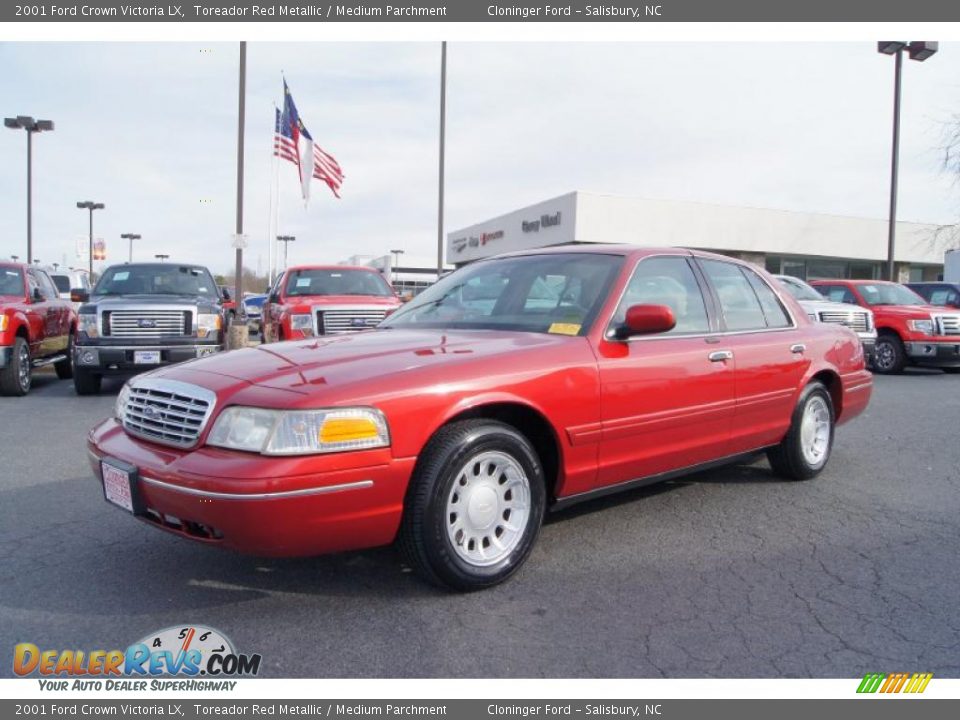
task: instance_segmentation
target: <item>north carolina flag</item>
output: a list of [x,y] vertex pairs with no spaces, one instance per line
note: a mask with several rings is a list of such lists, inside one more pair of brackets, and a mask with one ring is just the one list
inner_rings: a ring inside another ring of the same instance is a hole
[[274,155],[287,160],[297,165],[301,185],[302,195],[305,201],[309,199],[310,180],[314,178],[324,181],[336,197],[340,197],[338,192],[345,177],[336,159],[316,145],[300,117],[286,81],[284,79],[284,102],[283,111],[276,109],[275,126]]

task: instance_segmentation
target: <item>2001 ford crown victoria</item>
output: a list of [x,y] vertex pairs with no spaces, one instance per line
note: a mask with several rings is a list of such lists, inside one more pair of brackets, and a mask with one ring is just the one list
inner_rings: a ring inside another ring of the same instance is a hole
[[425,578],[459,590],[477,589],[504,581],[524,562],[534,545],[546,509],[731,460],[765,449],[776,473],[796,480],[815,477],[831,454],[835,427],[864,411],[873,388],[858,337],[846,327],[810,322],[804,311],[763,272],[745,263],[704,253],[611,246],[582,246],[508,255],[472,264],[443,279],[370,331],[260,346],[158,370],[130,381],[117,398],[115,415],[90,431],[88,448],[107,499],[153,525],[196,540],[259,555],[298,556],[382,545],[397,541],[408,562]]

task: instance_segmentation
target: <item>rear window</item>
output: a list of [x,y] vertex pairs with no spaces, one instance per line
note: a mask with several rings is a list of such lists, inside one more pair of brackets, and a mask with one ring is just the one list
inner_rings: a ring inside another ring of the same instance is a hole
[[71,289],[71,285],[69,275],[51,274],[50,276],[54,283],[59,293],[68,293]]

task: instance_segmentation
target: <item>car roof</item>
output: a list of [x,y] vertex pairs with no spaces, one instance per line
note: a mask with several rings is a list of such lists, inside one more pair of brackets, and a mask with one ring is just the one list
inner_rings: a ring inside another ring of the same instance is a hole
[[835,279],[823,278],[820,279],[809,281],[812,285],[824,283],[834,284],[863,285],[876,285],[881,284],[900,285],[900,283],[884,280],[854,279]]
[[314,270],[363,271],[381,274],[379,269],[368,266],[342,265],[332,264],[302,264],[288,267],[286,272],[291,272],[309,270]]
[[659,246],[653,247],[622,244],[580,243],[569,245],[559,245],[505,253],[483,259],[540,255],[567,254],[598,254],[617,255],[637,259],[644,257],[659,255],[672,255],[713,259],[748,265],[752,264],[742,259],[711,252],[680,247]]

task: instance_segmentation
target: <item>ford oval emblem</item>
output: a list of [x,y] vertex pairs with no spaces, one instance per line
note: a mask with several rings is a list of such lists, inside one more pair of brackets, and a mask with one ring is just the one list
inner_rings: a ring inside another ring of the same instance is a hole
[[136,325],[140,328],[156,328],[156,321],[151,318],[139,318]]
[[142,409],[143,414],[147,419],[156,420],[163,418],[162,413],[152,406],[148,405]]

